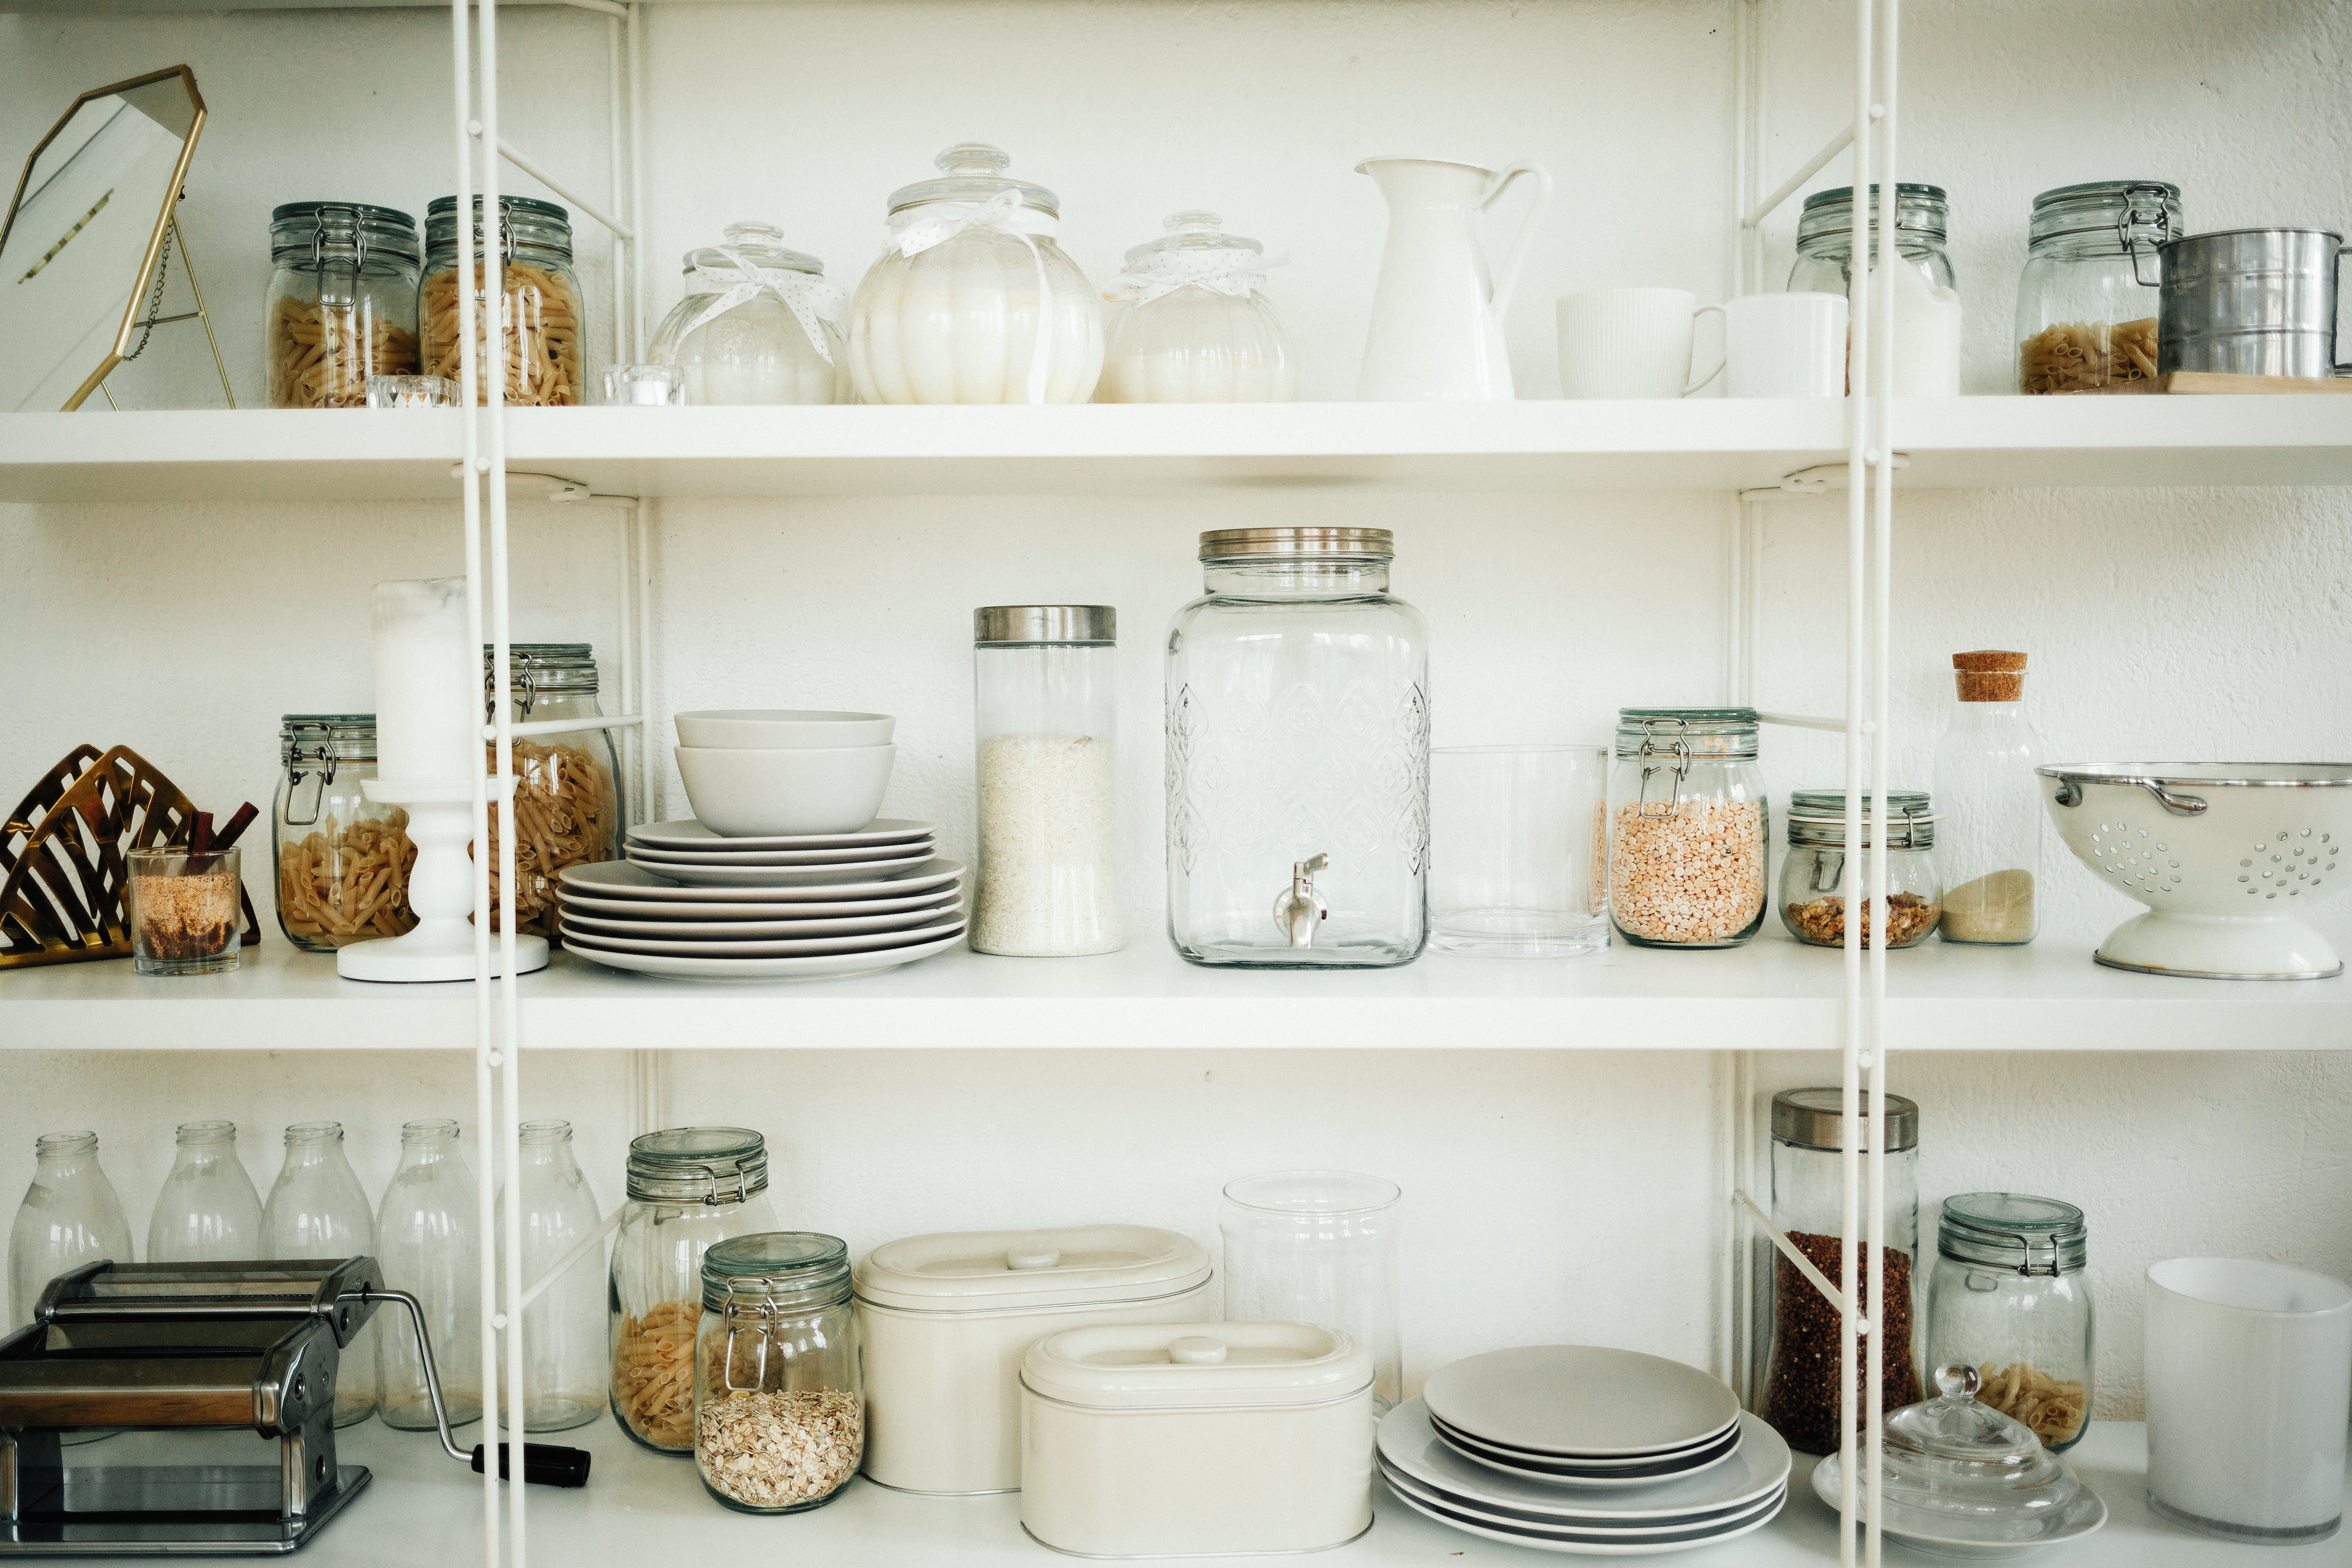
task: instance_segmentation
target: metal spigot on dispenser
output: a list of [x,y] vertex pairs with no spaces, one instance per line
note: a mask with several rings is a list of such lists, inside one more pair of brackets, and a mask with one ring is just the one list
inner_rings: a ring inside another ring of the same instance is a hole
[[1277,928],[1286,933],[1291,949],[1312,948],[1319,922],[1328,918],[1328,905],[1315,892],[1314,875],[1328,868],[1328,854],[1318,853],[1307,860],[1294,863],[1290,889],[1275,901],[1274,913]]

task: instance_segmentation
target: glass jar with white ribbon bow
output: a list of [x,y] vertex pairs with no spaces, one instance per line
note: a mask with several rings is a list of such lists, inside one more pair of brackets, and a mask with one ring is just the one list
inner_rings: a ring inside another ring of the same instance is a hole
[[1188,210],[1167,217],[1164,237],[1128,250],[1126,269],[1108,285],[1104,297],[1112,301],[1104,372],[1097,400],[1108,403],[1288,402],[1297,396],[1297,356],[1283,321],[1263,291],[1267,269],[1286,263],[1282,257],[1267,258],[1259,241],[1223,233],[1218,214]]
[[722,244],[688,252],[685,258],[686,296],[663,321],[653,342],[652,361],[680,368],[688,405],[827,405],[847,400],[843,291],[824,280],[821,260],[781,246],[782,230],[766,223],[739,222],[728,226]]
[[1101,301],[1079,268],[1055,244],[1059,202],[1052,191],[1003,175],[1009,157],[992,146],[964,142],[938,154],[941,176],[892,193],[883,253],[862,279],[850,305],[848,354],[857,401],[874,404],[1081,404],[1092,397],[1102,369],[1104,344]]

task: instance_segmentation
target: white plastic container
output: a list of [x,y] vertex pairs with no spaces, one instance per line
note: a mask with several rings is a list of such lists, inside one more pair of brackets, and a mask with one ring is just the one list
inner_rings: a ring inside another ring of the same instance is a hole
[[867,1408],[865,1474],[881,1485],[919,1492],[958,1494],[1008,1491],[1022,1486],[1020,1377],[1023,1353],[1041,1337],[1084,1325],[1142,1322],[1198,1322],[1209,1317],[1210,1258],[1199,1244],[1177,1233],[1138,1226],[1094,1226],[1045,1231],[955,1233],[910,1237],[878,1246],[856,1269],[854,1287],[865,1348]]
[[1031,1346],[1022,1361],[1023,1526],[1040,1543],[1070,1554],[1097,1557],[1260,1554],[1318,1551],[1349,1542],[1370,1527],[1373,1368],[1368,1352],[1339,1331],[1286,1322],[1108,1324],[1059,1332]]

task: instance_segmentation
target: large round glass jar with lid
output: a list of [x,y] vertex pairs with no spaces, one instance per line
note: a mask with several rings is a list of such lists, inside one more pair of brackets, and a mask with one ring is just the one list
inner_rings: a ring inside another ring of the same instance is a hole
[[[503,336],[503,401],[509,405],[578,405],[584,402],[585,331],[583,296],[573,268],[572,236],[567,209],[550,202],[508,195],[498,201],[500,300],[495,315]],[[462,383],[461,251],[470,253],[478,337],[477,401],[487,403],[491,348],[482,197],[472,197],[470,243],[461,245],[456,197],[438,197],[427,206],[425,272],[417,306],[423,373]]]
[[[517,791],[517,931],[556,937],[556,891],[560,874],[565,867],[616,858],[624,815],[617,750],[611,730],[596,727],[515,740],[512,743]],[[599,720],[598,676],[591,644],[509,644],[509,712],[514,722]],[[484,647],[485,690],[495,691],[493,648]],[[495,923],[504,893],[493,861],[491,905]],[[499,806],[492,803],[492,851],[495,855],[502,820]],[[495,769],[495,748],[485,745],[486,765]]]
[[272,851],[278,920],[288,941],[304,952],[329,952],[352,942],[404,934],[417,923],[407,903],[407,879],[417,852],[408,837],[405,808],[366,799],[362,785],[378,775],[374,714],[287,714],[281,721],[281,771],[273,805]]
[[1296,399],[1297,359],[1288,333],[1264,289],[1268,260],[1259,241],[1223,233],[1218,214],[1187,210],[1165,219],[1165,236],[1126,251],[1126,268],[1104,290],[1113,304],[1107,329],[1106,361],[1097,401],[1114,403],[1269,402]]
[[275,408],[365,407],[368,376],[414,374],[419,364],[417,300],[420,256],[415,219],[398,209],[356,203],[302,201],[276,206],[269,224],[272,272],[264,309],[268,405]]
[[2084,391],[2153,378],[2158,374],[2158,307],[2162,274],[2161,246],[2185,232],[2179,186],[2154,180],[2111,180],[2065,186],[2038,194],[2032,204],[2028,258],[2020,279],[2015,330],[2019,392],[2032,395]]
[[1068,404],[1091,399],[1103,367],[1104,343],[1101,301],[1080,268],[1055,244],[1059,200],[1050,189],[1004,175],[1010,159],[994,146],[962,142],[938,154],[939,177],[905,186],[891,194],[884,250],[859,284],[850,306],[849,358],[856,400],[871,404]]
[[1769,804],[1758,763],[1759,721],[1754,709],[1627,708],[1620,710],[1605,822],[1596,825],[1595,861],[1607,863],[1612,926],[1635,946],[1721,949],[1743,944],[1760,930],[1766,903]]
[[1216,531],[1201,536],[1206,592],[1178,612],[1168,636],[1165,688],[1170,937],[1181,956],[1196,964],[1268,967],[1376,967],[1411,963],[1426,942],[1425,881],[1429,837],[1427,632],[1419,612],[1390,593],[1392,535],[1381,529],[1276,527]]
[[[1962,310],[1947,247],[1949,205],[1943,187],[1902,182],[1896,185],[1895,241],[1898,263],[1894,274],[1895,363],[1893,393],[1906,396],[1948,396],[1959,394]],[[1850,185],[1808,196],[1801,214],[1796,258],[1788,284],[1789,290],[1850,294],[1853,216]],[[1877,243],[1877,217],[1871,216],[1866,239],[1874,258]]]
[[685,403],[694,405],[822,405],[845,401],[847,383],[844,295],[824,279],[822,260],[782,246],[782,230],[761,222],[730,223],[720,244],[689,252],[685,258],[686,295],[661,323],[649,352],[653,363],[675,365],[683,373]]
[[611,1401],[615,1421],[639,1444],[660,1452],[686,1455],[694,1447],[694,1346],[702,1310],[701,1261],[710,1247],[733,1237],[778,1228],[768,1196],[768,1156],[761,1134],[743,1128],[694,1126],[639,1135],[629,1146],[625,1202],[610,1264]]
[[1996,1191],[1947,1197],[1939,1215],[1937,1251],[1927,1295],[1926,1361],[1930,1367],[1959,1363],[1979,1371],[1978,1400],[2024,1424],[2053,1452],[2070,1447],[2085,1435],[2094,1389],[2095,1321],[2087,1277],[2087,1232],[2082,1209],[2059,1200]]
[[[1877,801],[1866,795],[1862,801],[1861,853],[1848,853],[1844,791],[1793,791],[1787,826],[1788,848],[1780,866],[1779,900],[1783,925],[1802,942],[1827,947],[1843,946],[1847,909],[1858,899],[1864,910],[1858,940],[1865,950],[1877,941],[1867,898],[1867,861],[1878,840]],[[1944,889],[1933,853],[1937,820],[1926,792],[1888,791],[1885,805],[1888,948],[1906,948],[1927,941],[1941,917]]]
[[723,1506],[750,1513],[798,1513],[830,1501],[857,1471],[864,1458],[865,1405],[859,1341],[845,1243],[816,1233],[775,1232],[738,1237],[709,1248],[700,1263],[701,1307],[695,1362],[696,1461],[705,1487]]

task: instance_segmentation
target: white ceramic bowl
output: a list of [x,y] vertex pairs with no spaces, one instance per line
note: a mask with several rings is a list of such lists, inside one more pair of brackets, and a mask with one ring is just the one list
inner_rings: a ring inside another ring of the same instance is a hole
[[726,710],[683,712],[674,716],[679,742],[692,748],[765,750],[837,749],[887,745],[895,740],[894,716],[846,711],[783,710]]
[[895,760],[895,745],[883,744],[861,747],[807,749],[718,749],[678,746],[673,750],[697,819],[724,837],[846,833],[864,827],[879,811]]

